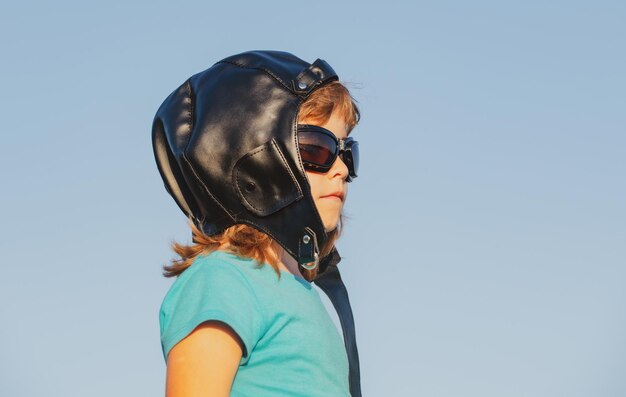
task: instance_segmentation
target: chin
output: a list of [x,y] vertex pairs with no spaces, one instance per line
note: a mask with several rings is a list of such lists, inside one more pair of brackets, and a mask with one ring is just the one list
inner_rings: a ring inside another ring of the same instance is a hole
[[336,229],[338,225],[338,221],[336,222],[331,224],[325,223],[325,230],[327,233],[332,231]]

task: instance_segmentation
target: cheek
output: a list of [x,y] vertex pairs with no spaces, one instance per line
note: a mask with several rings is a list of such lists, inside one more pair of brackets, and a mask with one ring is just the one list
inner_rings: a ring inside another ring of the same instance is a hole
[[321,193],[320,190],[321,181],[322,177],[321,175],[313,172],[306,171],[307,176],[311,190],[312,196],[316,201],[317,199]]

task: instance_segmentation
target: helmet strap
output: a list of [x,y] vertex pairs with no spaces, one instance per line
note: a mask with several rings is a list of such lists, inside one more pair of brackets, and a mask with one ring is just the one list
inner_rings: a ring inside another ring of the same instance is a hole
[[304,269],[313,270],[319,266],[319,249],[316,234],[311,228],[305,227],[303,232],[299,240],[299,263]]

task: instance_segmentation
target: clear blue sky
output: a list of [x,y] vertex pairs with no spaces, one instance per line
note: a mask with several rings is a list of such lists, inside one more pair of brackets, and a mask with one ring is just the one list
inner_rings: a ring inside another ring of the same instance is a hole
[[307,60],[326,59],[351,87],[364,116],[355,132],[362,150],[361,177],[351,185],[346,210],[350,218],[339,246],[343,276],[349,289],[357,326],[364,396],[475,397],[621,397],[626,395],[626,70],[626,5],[617,1],[275,2],[112,2],[6,2],[0,7],[1,169],[0,244],[3,271],[0,283],[0,396],[62,396],[163,395],[165,370],[159,342],[158,308],[172,280],[161,277],[161,266],[171,258],[168,241],[191,242],[185,219],[164,188],[154,162],[150,138],[152,117],[163,99],[186,78],[229,55],[252,49],[286,50]]

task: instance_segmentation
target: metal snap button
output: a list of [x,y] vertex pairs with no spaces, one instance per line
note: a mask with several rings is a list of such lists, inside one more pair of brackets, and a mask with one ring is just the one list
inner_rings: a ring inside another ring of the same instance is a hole
[[301,82],[298,84],[298,88],[302,90],[305,90],[303,89],[307,88],[307,84],[303,82]]
[[305,235],[302,240],[303,240],[304,243],[307,244],[310,242],[310,236],[306,235]]

